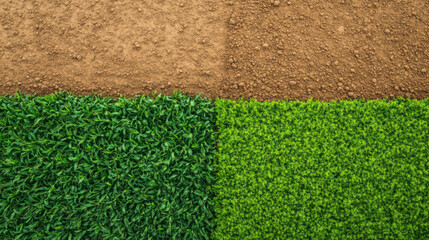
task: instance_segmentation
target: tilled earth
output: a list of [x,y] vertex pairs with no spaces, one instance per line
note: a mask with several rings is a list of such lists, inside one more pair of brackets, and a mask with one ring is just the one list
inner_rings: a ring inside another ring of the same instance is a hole
[[200,93],[207,97],[238,98],[242,97],[263,100],[278,100],[287,98],[302,100],[311,98],[323,100],[358,98],[374,99],[403,96],[418,99],[429,97],[429,2],[422,0],[366,1],[336,0],[332,1],[224,0],[148,0],[142,1],[120,0],[17,1],[0,0],[0,93],[13,93],[19,90],[26,93],[48,94],[63,90],[70,91],[80,95],[99,93],[110,96],[148,94],[154,92],[170,94],[175,90],[187,91],[193,95]]

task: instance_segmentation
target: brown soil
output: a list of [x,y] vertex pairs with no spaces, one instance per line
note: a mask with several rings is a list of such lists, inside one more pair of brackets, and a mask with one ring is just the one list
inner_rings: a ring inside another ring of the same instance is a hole
[[221,5],[215,0],[185,0],[181,1],[167,0],[134,1],[128,0],[82,0],[52,1],[0,0],[0,89],[10,94],[20,89],[24,92],[46,94],[61,90],[71,91],[80,94],[100,93],[108,95],[122,94],[128,96],[139,94],[148,94],[154,91],[170,93],[175,89],[186,89],[193,93],[204,92],[213,96],[220,87],[223,70],[222,57],[226,33],[225,14],[221,12]]
[[400,1],[344,1],[309,1],[305,0],[275,1],[252,0],[234,3],[234,11],[229,18],[229,31],[226,60],[230,63],[227,67],[228,86],[224,89],[228,97],[237,97],[242,94],[264,100],[289,98],[296,99],[307,99],[311,97],[324,100],[350,98],[365,98],[370,99],[404,95],[408,97],[419,98],[429,97],[428,71],[429,67],[429,2],[422,0]]
[[376,99],[403,96],[419,99],[429,97],[429,3],[424,0],[366,1],[337,0],[333,1],[275,0],[158,0],[138,1],[124,0],[18,1],[0,0],[0,92],[11,93],[21,90],[27,93],[48,94],[62,89],[79,94],[100,93],[113,96],[124,95],[149,94],[154,91],[170,94],[173,90],[180,89],[196,94],[200,92],[209,97],[237,98],[243,96],[256,98],[260,100],[273,100],[289,98],[302,100],[312,98],[324,100],[354,98]]

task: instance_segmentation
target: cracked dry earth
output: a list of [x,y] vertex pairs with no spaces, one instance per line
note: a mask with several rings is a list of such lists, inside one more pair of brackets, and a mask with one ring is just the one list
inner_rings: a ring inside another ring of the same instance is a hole
[[50,1],[0,0],[0,93],[11,94],[19,90],[25,93],[35,93],[43,95],[64,90],[80,95],[97,93],[115,97],[121,95],[130,97],[154,92],[170,94],[175,90],[188,91],[192,96],[199,93],[212,98],[255,98],[259,100],[308,99],[333,100],[355,98],[377,99],[402,96],[416,99],[429,98],[429,2],[424,0],[369,1],[336,0],[332,1],[294,0],[184,0],[180,1],[166,0],[86,0]]

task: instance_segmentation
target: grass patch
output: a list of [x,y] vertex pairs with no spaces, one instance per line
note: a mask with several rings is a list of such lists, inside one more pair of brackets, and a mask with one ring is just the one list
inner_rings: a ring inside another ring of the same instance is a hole
[[208,239],[213,225],[212,197],[210,187],[214,179],[212,165],[215,149],[214,128],[215,114],[213,101],[198,96],[194,98],[178,93],[173,96],[159,96],[153,99],[146,97],[112,99],[95,96],[75,97],[67,93],[61,93],[42,97],[22,95],[0,97],[0,239]]
[[230,100],[219,100],[216,104],[218,115],[217,123],[219,128],[218,159],[215,165],[218,171],[215,189],[215,209],[217,227],[213,235],[215,239],[429,239],[429,100],[415,101],[398,99],[392,102],[382,101],[363,101],[319,102],[315,101],[301,102],[239,102],[235,104]]

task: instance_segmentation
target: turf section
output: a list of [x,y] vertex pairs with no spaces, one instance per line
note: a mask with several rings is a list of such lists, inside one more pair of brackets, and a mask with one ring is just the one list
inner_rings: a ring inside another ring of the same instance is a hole
[[133,100],[121,98],[117,100],[95,96],[75,97],[65,93],[42,97],[22,95],[0,97],[0,239],[209,239],[213,218],[210,186],[214,180],[211,166],[215,153],[214,132],[215,112],[213,102],[204,98],[192,98],[178,93],[171,97],[159,96],[154,99],[139,97]]
[[379,101],[346,101],[325,103],[312,101],[304,102],[239,102],[235,104],[229,100],[217,100],[218,124],[220,134],[218,143],[219,151],[215,166],[218,172],[215,190],[216,229],[213,235],[215,239],[381,239],[429,239],[429,98],[420,102],[398,99],[393,102]]

